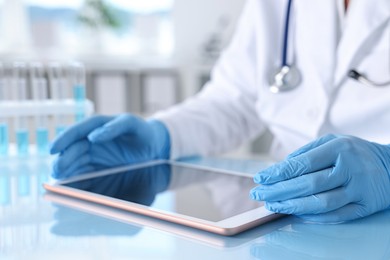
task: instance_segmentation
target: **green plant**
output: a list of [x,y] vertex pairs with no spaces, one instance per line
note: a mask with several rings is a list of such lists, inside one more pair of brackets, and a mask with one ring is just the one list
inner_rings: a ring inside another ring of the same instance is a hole
[[121,28],[121,21],[117,18],[115,14],[115,10],[108,4],[103,0],[85,0],[84,6],[80,11],[77,17],[78,21],[87,26],[93,28],[97,29],[102,28],[108,28],[116,30]]

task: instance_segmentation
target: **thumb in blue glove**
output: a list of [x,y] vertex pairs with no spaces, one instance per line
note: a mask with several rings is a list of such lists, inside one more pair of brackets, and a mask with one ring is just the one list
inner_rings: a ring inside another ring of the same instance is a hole
[[51,154],[55,154],[60,153],[53,165],[53,177],[58,178],[64,178],[87,172],[99,170],[106,168],[141,162],[156,159],[168,159],[170,151],[170,138],[169,133],[164,124],[156,120],[152,120],[146,121],[133,115],[125,114],[116,117],[98,116],[89,118],[71,127],[60,135],[53,143],[51,149]]
[[349,136],[343,136],[327,135],[303,147],[292,154],[284,161],[274,165],[257,174],[253,180],[261,186],[254,187],[250,194],[253,199],[266,201],[266,207],[272,211],[287,214],[294,214],[313,222],[341,222],[366,216],[390,207],[390,147]]

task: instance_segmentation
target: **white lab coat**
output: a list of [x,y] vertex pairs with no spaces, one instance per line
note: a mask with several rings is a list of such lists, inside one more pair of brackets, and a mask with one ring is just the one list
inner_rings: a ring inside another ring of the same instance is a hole
[[336,0],[294,0],[290,25],[289,52],[289,61],[293,60],[302,73],[302,81],[299,87],[291,91],[273,95],[269,90],[269,76],[280,64],[284,25],[287,0],[248,0],[242,15],[235,35],[230,45],[223,53],[212,73],[212,79],[200,93],[181,104],[154,115],[166,124],[171,136],[171,158],[192,155],[204,155],[226,151],[259,135],[267,126],[275,137],[271,153],[277,159],[281,159],[289,153],[316,138],[327,133],[346,134],[385,144],[390,144],[390,87],[380,88],[370,88],[346,76],[349,69],[356,69],[374,81],[381,82],[390,80],[390,0],[352,0],[343,24],[339,20]]

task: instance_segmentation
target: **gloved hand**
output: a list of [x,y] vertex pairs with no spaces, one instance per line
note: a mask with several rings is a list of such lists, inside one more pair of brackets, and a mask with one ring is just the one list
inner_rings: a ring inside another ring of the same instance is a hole
[[266,201],[266,208],[273,212],[298,215],[307,220],[315,222],[341,222],[366,216],[389,207],[390,203],[390,146],[378,144],[350,136],[343,136],[327,135],[305,146],[288,156],[286,160],[270,167],[259,173],[254,177],[254,181],[261,185],[252,189],[250,194],[253,199]]
[[167,129],[162,123],[156,120],[145,121],[142,119],[129,114],[125,114],[116,117],[102,116],[97,116],[89,118],[71,127],[60,135],[53,143],[50,152],[53,154],[60,153],[53,165],[53,177],[61,179],[83,173],[124,165],[156,159],[168,159],[170,151],[170,137]]

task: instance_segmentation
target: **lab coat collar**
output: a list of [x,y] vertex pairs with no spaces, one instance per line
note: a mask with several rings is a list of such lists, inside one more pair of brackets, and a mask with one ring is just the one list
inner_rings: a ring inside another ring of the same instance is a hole
[[338,46],[337,55],[337,65],[335,72],[334,85],[338,86],[347,75],[348,71],[358,65],[363,57],[366,47],[368,51],[371,47],[368,40],[373,33],[390,18],[390,0],[358,0],[356,1],[352,1],[351,0],[345,23],[345,27]]

